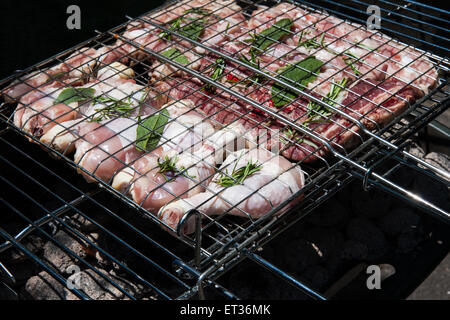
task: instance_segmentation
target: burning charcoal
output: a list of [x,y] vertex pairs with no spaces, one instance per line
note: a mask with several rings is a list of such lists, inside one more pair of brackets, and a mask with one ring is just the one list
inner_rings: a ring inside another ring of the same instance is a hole
[[328,270],[321,266],[313,266],[315,267],[310,267],[305,270],[302,274],[302,275],[306,280],[308,282],[312,285],[312,287],[319,290],[323,288],[327,283],[329,281],[330,277]]
[[[76,259],[64,251],[56,244],[50,241],[48,241],[44,246],[43,257],[48,261],[56,268],[62,273],[66,273],[69,266],[76,264]],[[57,241],[69,249],[75,254],[81,258],[85,258],[88,256],[89,252],[86,245],[78,242],[73,238],[63,231],[58,231],[54,238]]]
[[422,174],[416,174],[413,184],[413,192],[422,197],[428,201],[434,204],[447,211],[450,211],[450,194],[449,189],[446,185],[435,180]]
[[387,252],[388,248],[388,243],[382,231],[366,218],[353,218],[349,223],[346,231],[348,237],[352,240],[358,241],[364,243],[368,248],[368,259],[371,260],[376,259],[382,256]]
[[291,244],[287,246],[285,250],[274,250],[276,255],[275,263],[289,271],[299,273],[303,271],[306,267],[317,265],[320,261],[321,258],[313,247],[311,243],[303,239],[299,239],[288,243]]
[[341,232],[335,229],[331,228],[323,228],[315,227],[317,228],[312,228],[306,231],[304,238],[313,244],[319,255],[326,261],[334,251],[340,250],[344,242],[344,238]]
[[38,275],[33,277],[28,280],[25,286],[25,291],[32,299],[39,300],[63,300],[66,298],[66,294],[64,290],[64,286],[56,280],[45,271],[41,271]]
[[346,222],[348,218],[348,214],[347,209],[342,206],[340,202],[335,199],[330,199],[330,202],[322,206],[317,210],[313,213],[308,216],[307,221],[312,224],[319,227],[338,227],[342,226]]
[[397,244],[400,251],[400,252],[405,253],[409,252],[415,249],[419,243],[423,240],[423,235],[421,231],[419,229],[415,228],[416,229],[410,229],[407,231],[400,234],[397,240]]
[[[127,300],[130,298],[121,290],[124,290],[133,296],[138,296],[143,289],[128,282],[126,282],[108,273],[105,270],[97,269],[108,278],[109,278],[117,285],[115,286],[109,282],[103,277],[92,270],[88,269],[79,273],[79,278],[78,283],[79,287],[86,295],[95,300],[112,300],[123,299]],[[78,298],[66,288],[65,289],[68,300],[78,300]]]
[[424,160],[436,167],[441,168],[447,171],[448,173],[450,170],[450,157],[447,155],[441,153],[431,152],[424,157]]
[[72,226],[84,232],[90,233],[98,231],[99,227],[84,217],[78,214],[77,214],[69,218],[68,219],[68,223]]
[[[34,235],[29,235],[23,242],[24,246],[33,254],[39,254],[42,250],[44,244],[43,240],[39,237]],[[3,262],[7,263],[14,264],[20,263],[25,261],[29,261],[26,255],[21,251],[14,248],[5,252],[7,253],[3,257],[2,255]]]
[[358,215],[362,215],[368,218],[379,218],[387,213],[391,204],[390,199],[386,194],[381,192],[374,189],[364,192],[361,186],[355,185],[353,189],[352,202],[352,208],[354,213]]
[[368,255],[368,249],[367,245],[361,242],[353,240],[347,240],[344,244],[341,253],[341,258],[344,260],[352,261],[354,260],[358,261],[362,261],[366,259]]
[[418,225],[420,218],[417,214],[415,214],[413,210],[407,207],[402,207],[404,208],[399,208],[392,211],[381,219],[380,225],[381,229],[389,236],[396,236],[409,229]]
[[395,267],[390,264],[380,264],[379,267],[380,267],[381,275],[381,281],[383,281],[396,273],[396,271]]
[[425,152],[422,147],[419,146],[416,142],[412,142],[408,151],[411,154],[419,158],[423,158],[425,156]]

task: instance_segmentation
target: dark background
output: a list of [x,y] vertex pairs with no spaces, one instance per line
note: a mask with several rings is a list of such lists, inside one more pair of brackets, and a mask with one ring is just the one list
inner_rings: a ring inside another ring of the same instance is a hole
[[[123,1],[101,0],[72,0],[68,1],[58,0],[34,1],[12,0],[0,0],[0,12],[2,16],[0,20],[0,79],[4,78],[16,70],[28,67],[90,38],[96,35],[95,30],[106,31],[126,21],[125,15],[135,17],[152,9],[162,4],[164,0],[127,0]],[[79,5],[81,9],[81,30],[67,30],[66,21],[69,16],[66,12],[68,5]]]
[[[165,0],[127,0],[123,1],[101,0],[55,0],[35,1],[13,0],[0,0],[0,12],[2,16],[0,20],[0,80],[18,69],[23,69],[30,66],[96,35],[95,30],[106,31],[126,21],[125,15],[135,17],[148,11],[162,4]],[[81,30],[67,30],[66,21],[69,16],[66,12],[68,6],[73,4],[79,5],[81,9]],[[425,1],[429,5],[443,7],[442,1]],[[375,1],[367,0],[368,5]],[[323,1],[313,1],[318,4]]]

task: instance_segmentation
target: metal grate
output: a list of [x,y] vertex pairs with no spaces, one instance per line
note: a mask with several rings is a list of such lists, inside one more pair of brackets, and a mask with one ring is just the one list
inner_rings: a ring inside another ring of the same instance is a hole
[[[376,36],[380,47],[364,50],[364,55],[355,57],[346,50],[338,54],[351,63],[338,67],[332,57],[326,64],[336,71],[324,78],[308,91],[301,90],[290,80],[271,69],[270,65],[286,66],[294,62],[292,56],[303,54],[298,47],[267,36],[272,45],[284,51],[283,55],[266,54],[269,66],[260,67],[242,61],[241,56],[249,53],[252,44],[241,40],[253,37],[253,30],[247,28],[248,19],[258,20],[262,29],[270,27],[281,15],[271,16],[274,5],[262,8],[254,18],[250,15],[257,5],[268,2],[238,2],[245,13],[228,1],[204,2],[204,8],[213,8],[208,14],[214,24],[230,21],[224,30],[215,33],[209,38],[197,38],[173,24],[175,20],[192,7],[192,2],[172,3],[128,22],[3,81],[1,86],[5,88],[13,82],[27,83],[26,91],[34,92],[51,99],[63,88],[72,88],[81,95],[80,84],[85,88],[105,87],[104,96],[118,92],[122,97],[117,103],[137,109],[146,101],[145,107],[156,109],[176,103],[189,107],[188,112],[197,112],[217,129],[230,130],[238,123],[246,123],[245,131],[264,130],[271,136],[282,135],[281,153],[288,156],[293,147],[302,155],[295,163],[305,174],[305,185],[277,205],[265,198],[272,208],[257,219],[208,185],[207,181],[218,174],[216,169],[201,181],[186,175],[194,184],[180,194],[171,194],[176,201],[199,185],[210,192],[210,198],[219,198],[230,206],[219,215],[213,217],[196,210],[187,211],[176,228],[157,218],[157,213],[144,208],[145,199],[139,203],[127,196],[130,186],[121,193],[110,185],[123,168],[130,168],[137,160],[128,163],[119,155],[136,142],[130,141],[113,152],[103,149],[106,156],[90,171],[70,156],[70,144],[57,151],[54,138],[50,143],[41,140],[39,128],[30,124],[38,117],[48,123],[63,125],[66,131],[72,131],[80,122],[102,116],[101,108],[87,116],[81,106],[77,111],[84,115],[74,123],[60,123],[63,116],[70,116],[72,109],[53,119],[48,112],[51,105],[35,111],[28,121],[18,126],[13,120],[21,106],[4,103],[1,109],[2,120],[6,127],[2,132],[1,141],[5,148],[27,159],[74,192],[66,199],[35,177],[34,169],[26,170],[5,157],[1,156],[2,164],[23,176],[61,206],[51,209],[5,175],[1,181],[13,192],[22,193],[24,198],[46,215],[36,220],[31,219],[5,196],[2,200],[3,206],[22,218],[27,227],[15,236],[0,228],[0,232],[6,241],[1,251],[15,246],[26,252],[19,240],[35,229],[54,242],[54,237],[41,227],[55,221],[74,237],[87,243],[119,265],[123,271],[163,298],[171,298],[159,285],[146,279],[70,226],[61,217],[69,213],[77,213],[96,224],[115,241],[138,256],[157,273],[178,285],[180,298],[188,298],[197,292],[204,298],[203,283],[210,283],[228,296],[233,295],[211,282],[246,256],[266,266],[315,298],[324,298],[254,254],[254,249],[267,242],[300,219],[356,177],[362,179],[364,188],[377,185],[447,220],[449,213],[389,180],[389,176],[401,164],[406,164],[448,183],[449,174],[424,162],[406,151],[407,139],[448,108],[448,60],[418,48],[449,52],[444,46],[436,45],[435,40],[449,41],[445,36],[424,31],[428,27],[439,27],[435,8],[412,2],[398,5],[382,0],[390,28],[382,29],[394,38],[368,32],[360,25],[343,21],[322,31],[322,38],[331,41],[325,45],[316,36],[312,54],[333,49],[333,44],[341,42],[349,49],[362,48],[345,37],[355,31],[365,35],[359,43]],[[106,190],[164,229],[169,229],[186,248],[193,248],[193,260],[179,258],[169,246],[164,246],[96,199]],[[130,243],[91,218],[90,210],[80,210],[79,203],[86,203],[87,207],[98,206],[103,213],[111,216],[158,250],[169,261],[175,261],[195,279],[188,283],[172,272],[170,267],[161,265],[142,253]],[[72,178],[63,178],[40,160],[27,156],[27,146],[18,146],[8,140],[12,131],[26,137],[97,183],[101,189],[88,186],[89,191],[75,187]],[[356,7],[325,0],[324,4],[304,2],[301,6],[288,6],[282,16],[303,8],[293,21],[300,23],[303,18],[313,15],[319,20],[315,23],[325,22],[334,14],[361,23],[366,22],[355,17],[366,4],[355,0]],[[319,87],[327,84],[334,85],[373,106],[361,113],[349,110],[348,106],[330,99]],[[299,103],[303,109],[310,104],[320,107],[312,111],[312,117],[336,125],[338,129],[333,136],[323,136],[319,126],[300,124],[305,113],[293,117],[288,111],[291,106]],[[259,83],[258,77],[279,85],[300,97],[276,110],[268,98],[257,99],[259,91],[267,92],[268,82]],[[118,65],[113,66],[92,55],[86,48],[106,49],[103,57],[112,55],[133,69],[133,92],[113,81],[127,73]],[[400,91],[414,87],[436,69],[438,73],[437,85],[427,93],[415,96],[413,104],[400,95]],[[370,90],[382,92],[385,96],[382,101],[374,101],[345,84],[333,84],[334,78],[342,74],[358,83],[371,84]],[[375,50],[384,46],[396,48],[399,54],[412,55],[413,59],[392,73],[382,67],[391,58]],[[401,72],[414,70],[414,63],[424,62],[427,68],[410,79],[393,93],[384,86],[391,81],[403,80]],[[408,19],[419,12],[425,15],[420,29],[406,25],[407,31],[397,32],[399,24],[396,19]],[[231,81],[220,81],[211,77],[211,71],[218,65],[218,58],[227,62],[222,77]],[[219,46],[211,46],[208,41],[233,29],[240,30]],[[100,175],[102,164],[112,160],[121,165],[106,178]],[[336,141],[344,134],[350,134],[354,142],[350,148],[345,148]],[[28,253],[61,283],[68,280]],[[177,47],[178,53],[189,58],[187,63],[166,53],[170,47]],[[183,226],[190,223],[194,215],[196,219],[194,235],[184,234]],[[129,297],[134,296],[98,270],[99,275]],[[394,98],[401,104],[400,110],[392,110],[383,105]],[[76,53],[81,59],[81,65],[67,65],[67,58]],[[190,129],[177,113],[168,122]],[[36,71],[46,75],[40,84],[31,83]],[[365,80],[375,71],[382,79],[375,84]],[[331,29],[341,26],[351,29],[338,37]],[[384,112],[389,121],[381,123],[373,116],[378,112]],[[163,182],[151,191],[163,190],[169,193],[168,182]],[[391,161],[397,162],[382,173],[374,171]],[[169,146],[177,137],[169,138],[162,136],[163,146]],[[56,65],[64,66],[65,75],[48,68]],[[118,136],[135,127],[134,123],[119,129]],[[222,176],[230,176],[231,166],[219,169]],[[90,142],[82,135],[74,134],[76,142]],[[248,218],[239,218],[228,215],[233,210]],[[207,103],[214,104],[213,112],[204,112]],[[221,118],[224,112],[230,114],[234,115],[231,121]],[[230,45],[238,43],[239,51],[229,52]],[[411,37],[409,30],[419,32],[424,37]],[[187,92],[181,99],[177,90],[185,87]],[[257,148],[257,142],[247,139],[250,148]],[[367,61],[373,54],[378,58],[375,64]],[[77,78],[70,80],[65,78],[70,73],[77,74]],[[99,127],[110,125],[113,120],[106,119]],[[288,128],[296,134],[288,136],[282,131]],[[86,298],[84,292],[73,291],[78,297]],[[299,33],[307,35],[310,27],[304,27]],[[133,176],[146,176],[133,168]],[[329,10],[331,4],[346,10]],[[395,40],[412,41],[417,47]],[[25,111],[34,107],[22,102]],[[193,148],[202,147],[202,141],[194,143]],[[355,64],[366,72],[354,71]],[[89,262],[74,256],[90,268]],[[189,99],[201,103],[192,105],[188,104]],[[227,15],[216,18],[226,8]],[[242,78],[240,83],[235,82],[236,75]],[[230,20],[239,15],[246,19]],[[416,164],[424,165],[427,170],[420,169]],[[256,189],[249,197],[261,193]],[[99,147],[91,144],[90,151]],[[293,205],[300,196],[303,200]],[[197,162],[206,160],[197,156]],[[266,14],[269,19],[259,19]],[[211,133],[206,139],[216,137]],[[330,111],[321,113],[320,108]],[[55,243],[64,249],[64,244]]]

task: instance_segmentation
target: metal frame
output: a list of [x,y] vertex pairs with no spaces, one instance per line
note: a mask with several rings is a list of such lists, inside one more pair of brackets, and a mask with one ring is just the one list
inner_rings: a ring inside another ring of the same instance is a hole
[[[63,63],[65,56],[88,45],[98,47],[116,41],[121,41],[121,46],[128,45],[132,50],[123,56],[145,71],[135,77],[137,82],[145,86],[146,71],[153,66],[147,62],[136,59],[134,54],[141,53],[170,65],[177,70],[165,78],[172,79],[179,69],[188,75],[187,79],[177,79],[182,83],[195,77],[253,108],[321,143],[320,147],[312,153],[318,158],[323,167],[314,167],[300,161],[301,168],[307,172],[307,181],[303,189],[257,220],[251,219],[237,224],[226,216],[226,212],[214,218],[204,217],[209,222],[201,228],[202,214],[197,211],[190,211],[182,218],[177,230],[172,229],[177,238],[194,249],[194,263],[186,263],[166,249],[166,253],[179,263],[180,268],[197,278],[197,286],[191,286],[181,283],[187,290],[180,298],[187,298],[197,293],[204,298],[203,284],[214,284],[214,280],[231,266],[247,256],[283,277],[313,297],[321,299],[321,295],[285,274],[253,252],[255,248],[272,239],[274,230],[284,230],[301,218],[297,218],[287,223],[296,209],[301,211],[303,217],[356,176],[362,179],[364,188],[375,185],[416,204],[448,221],[449,213],[406,189],[390,181],[388,177],[392,170],[382,174],[374,171],[392,158],[401,163],[407,162],[416,169],[424,171],[412,162],[425,166],[426,172],[434,177],[438,174],[450,180],[450,174],[433,166],[405,151],[406,139],[433,120],[438,115],[447,109],[450,100],[447,86],[448,76],[444,75],[437,87],[409,108],[383,129],[369,117],[372,110],[355,118],[344,111],[345,106],[339,103],[332,105],[309,93],[303,91],[270,72],[260,70],[216,49],[177,33],[147,17],[151,15],[163,13],[163,8],[172,10],[171,3],[125,23],[82,44],[53,57],[44,62],[0,82],[0,86],[4,86],[14,80],[35,70],[45,70],[43,67],[56,63]],[[169,42],[188,53],[194,46],[199,47],[213,55],[227,59],[237,67],[244,67],[252,72],[263,76],[330,110],[349,121],[358,128],[358,132],[343,126],[338,135],[350,130],[359,138],[361,144],[349,152],[333,142],[334,138],[323,137],[313,129],[300,125],[293,119],[264,105],[268,101],[257,101],[240,92],[234,85],[227,86],[212,79],[203,72],[192,68],[193,62],[188,65],[183,65],[162,55],[160,51],[149,50],[134,39],[125,38],[122,34],[131,23],[145,24],[155,29],[149,31],[160,30],[178,38]],[[37,221],[27,221],[29,226],[14,237],[2,231],[1,235],[8,241],[0,247],[0,252],[14,246],[33,257],[19,242],[24,236],[35,230],[54,240],[40,227],[51,221],[57,221],[79,238],[86,239],[59,218],[70,208],[88,219],[90,215],[77,210],[77,202],[95,201],[93,197],[80,191],[80,197],[51,212],[42,207],[48,214]],[[9,116],[10,106],[4,104],[1,109],[1,120],[12,130],[32,140],[63,159],[73,167],[96,179],[100,186],[112,193],[165,229],[171,228],[137,203],[116,191],[107,183],[81,167],[64,153],[51,149],[31,134],[13,126]],[[401,48],[401,52],[411,48],[420,54],[416,59],[427,57],[434,61],[434,66],[447,73],[449,69],[449,61],[385,36],[386,43]],[[196,215],[197,226],[194,238],[182,234],[182,225],[192,215]],[[275,215],[291,203],[300,193],[304,196],[302,203],[280,216]],[[161,290],[142,279],[133,271],[122,265],[127,272],[153,289],[161,296],[168,298]],[[403,118],[415,114],[409,128],[399,125]],[[302,8],[319,14],[322,7],[307,2],[308,7]],[[249,111],[238,116],[238,120],[254,121]],[[214,118],[215,114],[208,114],[205,119],[225,128],[228,124],[218,123]],[[179,283],[177,279],[149,259],[145,260]],[[326,148],[333,155],[332,159],[321,156],[318,152]],[[45,267],[60,283],[65,282],[57,272]],[[219,112],[232,107],[232,103],[224,105],[218,101]],[[158,247],[164,247],[141,232],[145,239]],[[108,158],[114,158],[125,166],[129,165],[116,157],[117,153],[109,154]],[[199,88],[192,88],[192,94],[206,95]],[[117,239],[133,252],[139,253],[122,239]],[[178,100],[170,96],[170,92],[157,92],[173,100]],[[423,103],[431,100],[436,104],[427,108]],[[1,159],[20,172],[19,168],[2,157]],[[304,148],[300,142],[289,140],[299,148]],[[40,86],[32,89],[48,95]],[[9,181],[1,179],[14,188],[21,189]],[[362,121],[370,123],[375,127],[369,129]],[[275,59],[285,63],[290,63],[283,57]],[[271,131],[265,124],[258,123],[253,127],[262,126]],[[358,59],[360,63],[367,64],[362,56]],[[181,39],[190,46],[181,47]],[[108,213],[118,218],[111,210],[104,208]],[[364,30],[361,26],[354,24],[356,30]],[[369,65],[371,71],[381,67]],[[2,199],[13,211],[14,206]],[[222,232],[214,233],[214,228],[219,228]],[[409,63],[398,71],[409,68]],[[132,228],[124,219],[119,220]],[[110,259],[115,260],[113,254],[108,254]],[[122,289],[118,288],[127,296],[132,297]],[[24,153],[9,143],[10,147]],[[76,292],[79,297],[84,298],[82,293]],[[406,85],[413,85],[414,78]],[[381,89],[377,83],[374,89]],[[27,217],[17,212],[23,219]],[[128,92],[124,92],[127,97],[131,96]],[[90,264],[77,258],[88,266]],[[40,110],[39,115],[46,117]],[[390,92],[390,98],[396,96]],[[384,108],[378,104],[375,108]],[[238,204],[231,204],[233,209]],[[170,121],[179,122],[177,118]],[[363,95],[358,97],[367,100]],[[99,251],[105,250],[96,246]],[[1,142],[8,143],[4,138]],[[397,15],[395,11],[388,12]],[[265,20],[263,24],[271,23]],[[100,81],[107,83],[108,79]],[[176,199],[182,196],[174,195]],[[67,186],[72,187],[66,180]]]

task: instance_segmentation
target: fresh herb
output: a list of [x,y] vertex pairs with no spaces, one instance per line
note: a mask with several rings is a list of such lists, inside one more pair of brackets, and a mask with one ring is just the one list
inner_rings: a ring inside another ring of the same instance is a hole
[[179,159],[177,156],[175,156],[171,158],[170,157],[166,155],[163,159],[159,158],[158,159],[158,165],[159,169],[158,173],[162,174],[163,176],[168,182],[175,179],[178,175],[183,175],[189,178],[195,178],[195,177],[188,175],[185,168],[182,165],[179,169],[177,166],[177,163]]
[[[317,78],[317,73],[324,63],[313,56],[311,56],[294,64],[290,64],[287,68],[278,69],[279,75],[276,77],[294,86],[296,86],[303,90],[311,82]],[[294,91],[278,83],[274,83],[272,86],[271,95],[274,106],[279,108],[284,106],[292,101],[299,95]]]
[[[216,80],[220,81],[222,77],[225,70],[226,63],[224,59],[222,58],[218,58],[213,65],[214,67],[210,77],[211,77],[212,80]],[[205,87],[205,89],[212,93],[215,93],[216,89],[216,87],[212,85],[208,84]],[[212,67],[207,67],[210,68]]]
[[193,13],[205,16],[211,15],[211,12],[209,10],[202,8],[191,8],[184,11],[185,14]]
[[224,173],[221,173],[220,177],[213,182],[227,188],[235,185],[242,184],[248,177],[261,170],[263,164],[259,164],[258,161],[252,162],[253,161],[248,161],[247,165],[243,166],[238,169],[236,168],[238,161],[239,163],[240,158],[236,160],[236,163],[230,175],[226,169]]
[[98,122],[114,118],[121,117],[126,117],[124,118],[130,117],[135,109],[133,105],[130,97],[128,98],[128,102],[118,99],[112,97],[108,95],[100,96],[93,99],[97,103],[103,104],[106,106],[103,108],[99,108],[95,109],[97,115],[91,121]]
[[58,104],[63,103],[67,105],[74,102],[78,102],[87,100],[93,98],[96,90],[92,88],[68,88],[61,91],[61,92],[55,100],[53,104],[55,105]]
[[284,137],[282,136],[281,135],[280,140],[283,144],[287,144],[290,142],[285,139],[287,139],[293,141],[296,143],[300,143],[304,140],[299,138],[299,133],[297,130],[290,128],[292,127],[288,127],[281,133],[285,136]]
[[325,47],[324,40],[324,34],[323,32],[318,40],[316,40],[317,37],[304,40],[303,42],[302,40],[303,36],[303,32],[302,32],[298,43],[298,47],[304,47],[307,49],[315,49],[321,47]]
[[178,30],[175,31],[177,31],[182,35],[195,41],[198,41],[204,29],[204,23],[200,21],[201,22],[196,21],[192,21],[184,26]]
[[[356,76],[360,76],[363,74],[355,67],[354,63],[361,59],[357,56],[347,51],[346,51],[342,54],[346,56],[343,59],[346,64],[350,67]],[[360,61],[363,62],[363,60]]]
[[165,127],[170,117],[169,113],[165,108],[159,112],[147,118],[143,121],[139,120],[137,130],[136,138],[136,142],[137,150],[142,151],[150,151],[154,150],[157,146],[160,140]]
[[[337,102],[336,101],[341,91],[346,87],[348,79],[344,78],[338,83],[332,82],[330,90],[325,97],[322,98],[322,101],[332,106],[335,106]],[[326,107],[320,104],[316,103],[310,100],[307,106],[309,119],[305,122],[310,122],[316,120],[318,116],[327,117],[331,115],[331,111]]]
[[[186,21],[185,16],[181,16],[170,21],[166,24],[169,30],[176,32],[195,41],[198,41],[205,27],[206,22],[204,17],[200,19],[201,18],[195,19],[190,19],[190,21],[181,28],[181,24]],[[199,13],[205,16],[210,14],[209,12],[206,14],[206,11],[198,8],[193,8],[185,11],[186,14],[193,13]],[[171,40],[171,34],[167,32],[160,33],[160,37],[166,39]]]
[[[251,58],[249,59],[245,56],[244,55],[240,55],[239,59],[244,63],[256,69],[261,70],[260,64],[260,60],[255,56],[254,52],[251,52]],[[246,79],[242,81],[246,83],[247,87],[251,85],[253,83],[260,83],[264,82],[267,78],[259,73],[254,72]]]
[[[300,136],[300,133],[296,130],[289,127],[287,129],[282,132],[286,137],[286,139],[282,137],[280,137],[280,141],[286,145],[291,143],[289,142],[292,141],[296,144],[300,144],[303,143],[308,145],[316,149],[320,147],[319,146],[311,141]],[[291,141],[289,141],[285,140],[287,139]]]
[[[168,27],[169,30],[174,31],[178,30],[180,27],[183,20],[183,17],[179,17],[172,20],[167,23]],[[162,32],[160,35],[161,38],[164,38],[168,40],[172,40],[171,36],[172,36],[171,34],[166,32]]]
[[265,49],[274,43],[278,41],[283,37],[289,34],[291,28],[293,24],[292,19],[285,18],[275,23],[270,27],[262,31],[258,34],[253,34],[252,38],[247,40],[247,42],[251,42],[252,46],[249,53],[255,53],[259,54],[263,53]]
[[48,79],[47,79],[43,85],[50,83],[63,77],[68,73],[66,72],[59,72],[52,75],[49,75]]
[[374,49],[362,43],[355,43],[355,45],[361,48],[371,51],[375,51],[377,49]]
[[178,49],[174,48],[170,48],[161,53],[161,54],[169,59],[174,61],[180,64],[185,65],[189,64],[190,62],[187,58],[187,57],[182,54]]

